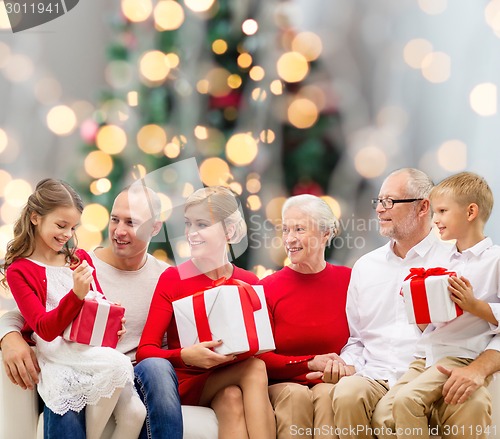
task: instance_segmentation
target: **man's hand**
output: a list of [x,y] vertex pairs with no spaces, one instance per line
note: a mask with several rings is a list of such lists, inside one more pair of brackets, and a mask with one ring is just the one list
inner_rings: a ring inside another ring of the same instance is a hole
[[322,372],[318,371],[312,372],[307,374],[306,378],[310,380],[322,379],[324,382],[336,384],[342,377],[347,376],[353,375],[355,372],[355,367],[351,365],[347,365],[343,359],[336,354],[327,354],[332,357],[327,362]]
[[1,346],[3,361],[6,373],[10,380],[24,389],[33,389],[34,385],[38,383],[40,370],[36,356],[34,352],[18,332],[10,332],[1,340]]
[[442,393],[445,401],[448,404],[462,404],[480,387],[485,384],[485,375],[473,367],[467,366],[450,369],[438,364],[436,367],[442,373],[449,377],[444,385]]

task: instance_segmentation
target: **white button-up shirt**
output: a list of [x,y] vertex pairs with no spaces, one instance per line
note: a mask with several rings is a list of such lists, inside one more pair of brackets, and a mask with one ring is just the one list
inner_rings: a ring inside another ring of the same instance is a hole
[[346,310],[350,331],[350,337],[340,355],[346,363],[356,366],[357,374],[379,380],[387,380],[392,386],[407,369],[410,362],[414,359],[415,347],[420,332],[416,326],[409,324],[401,291],[403,280],[409,273],[410,268],[422,267],[427,268],[438,266],[449,259],[453,246],[442,241],[432,231],[428,236],[409,251],[403,260],[393,252],[393,241],[361,257],[354,265],[348,290]]
[[[416,357],[425,357],[427,366],[432,365],[440,359],[447,356],[475,359],[482,352],[486,349],[500,350],[500,330],[498,325],[496,326],[465,311],[463,314],[447,323],[428,326],[417,344]],[[496,319],[500,322],[500,247],[493,244],[490,238],[486,238],[474,246],[460,253],[455,249],[446,265],[440,265],[455,272],[459,276],[463,276],[469,280],[473,288],[474,296],[479,299],[488,303]]]

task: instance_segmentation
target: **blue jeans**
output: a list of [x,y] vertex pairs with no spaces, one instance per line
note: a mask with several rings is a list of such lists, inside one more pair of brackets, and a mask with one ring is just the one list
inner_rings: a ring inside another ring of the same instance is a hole
[[[147,417],[140,435],[140,439],[182,439],[183,429],[181,405],[177,387],[178,383],[174,368],[168,360],[160,358],[148,358],[135,366],[135,385],[140,397],[147,409]],[[86,439],[85,418],[85,409],[78,413],[71,411],[62,416],[54,413],[45,406],[44,411],[44,439],[59,439],[63,438],[80,439]]]
[[140,397],[147,409],[147,417],[140,435],[140,439],[182,439],[183,435],[183,426],[180,397],[178,391],[178,381],[173,367],[168,360],[161,358],[147,358],[135,366],[135,385]]
[[46,406],[44,406],[44,439],[59,439],[63,438],[80,439],[86,439],[85,409],[80,411],[81,412],[69,411],[62,416],[54,413]]

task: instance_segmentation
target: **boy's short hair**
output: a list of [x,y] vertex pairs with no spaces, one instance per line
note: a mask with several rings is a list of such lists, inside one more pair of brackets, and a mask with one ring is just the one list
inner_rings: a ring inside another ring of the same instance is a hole
[[472,172],[463,172],[450,176],[443,180],[432,189],[431,194],[431,199],[436,196],[450,195],[459,203],[468,205],[472,203],[476,204],[479,209],[479,216],[485,223],[489,218],[493,207],[494,199],[493,194],[488,184],[484,178]]

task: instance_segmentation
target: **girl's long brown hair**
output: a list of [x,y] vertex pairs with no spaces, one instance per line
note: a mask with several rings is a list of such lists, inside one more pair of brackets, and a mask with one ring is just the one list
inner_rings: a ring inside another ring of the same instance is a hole
[[[67,183],[61,180],[48,178],[42,180],[37,184],[34,192],[30,196],[18,219],[14,225],[14,238],[7,244],[7,248],[5,256],[5,261],[0,271],[3,275],[2,283],[5,285],[5,273],[8,267],[17,259],[30,256],[35,251],[35,226],[31,221],[31,216],[34,212],[43,217],[59,207],[74,207],[81,213],[83,210],[83,202],[77,192]],[[76,246],[76,241],[75,247],[70,248],[67,242],[62,250],[66,257],[69,263],[74,264],[80,262],[75,254]]]

